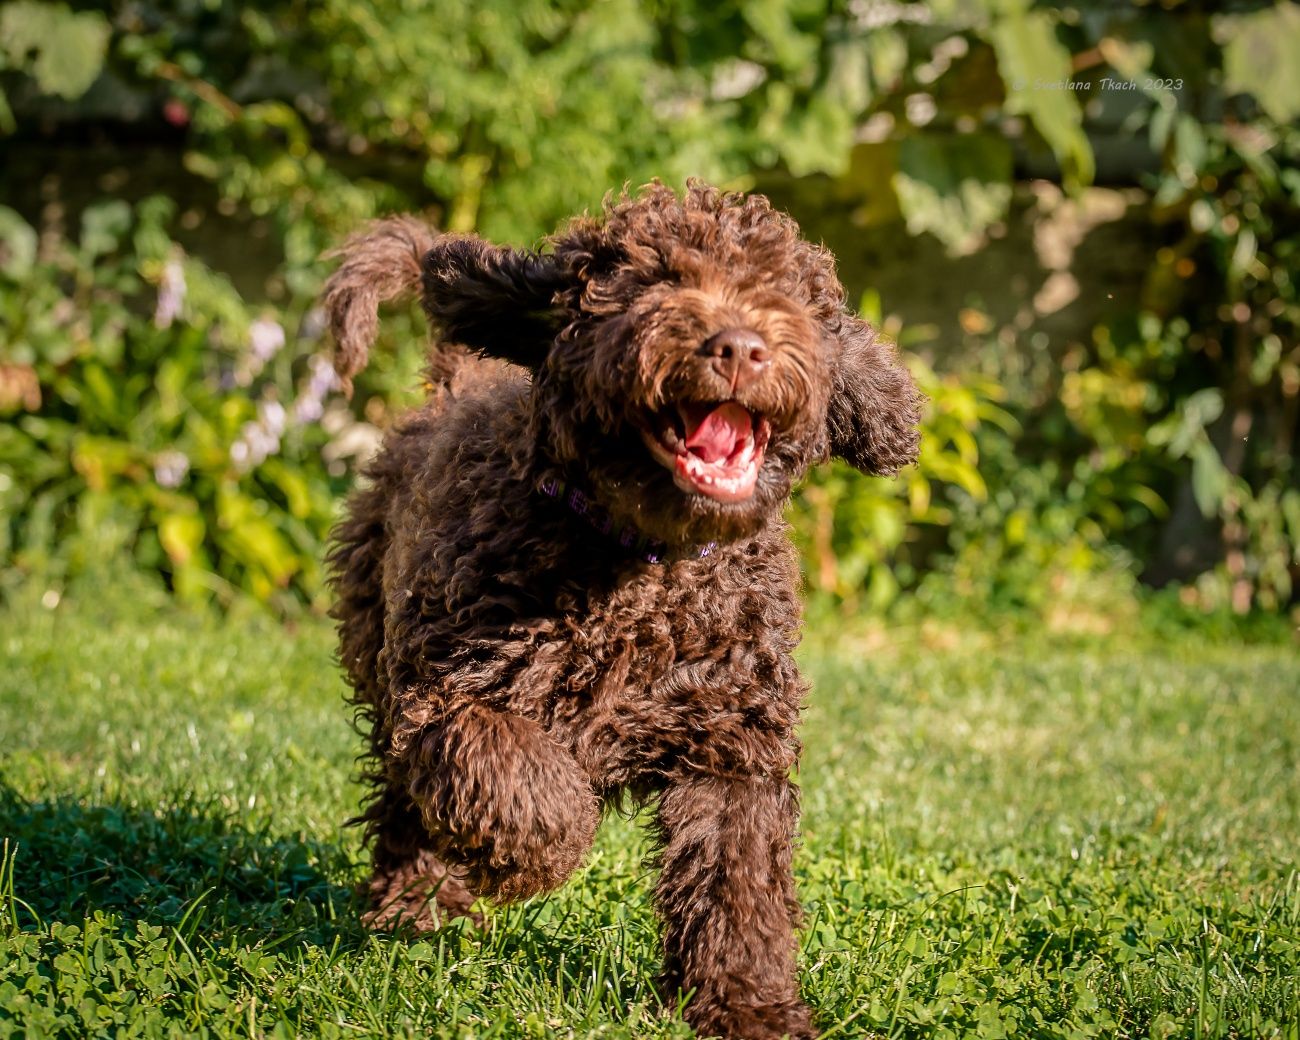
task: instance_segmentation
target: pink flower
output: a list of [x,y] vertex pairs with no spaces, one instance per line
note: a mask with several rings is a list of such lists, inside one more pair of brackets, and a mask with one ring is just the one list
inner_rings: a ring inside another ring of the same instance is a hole
[[165,265],[162,279],[160,283],[154,319],[155,326],[160,329],[169,328],[180,314],[187,292],[187,286],[182,265],[178,259],[170,259]]
[[184,453],[176,450],[168,450],[160,453],[154,458],[154,473],[157,484],[164,488],[175,488],[179,486],[189,471],[190,461]]

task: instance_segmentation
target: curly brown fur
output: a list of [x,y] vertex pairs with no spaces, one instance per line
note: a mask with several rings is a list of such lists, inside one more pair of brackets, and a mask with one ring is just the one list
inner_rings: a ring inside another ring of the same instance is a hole
[[[658,908],[664,922],[665,987],[691,993],[685,1015],[701,1034],[755,1040],[816,1035],[795,984],[794,935],[800,916],[790,868],[798,799],[789,777],[800,752],[795,732],[805,689],[792,657],[799,631],[798,568],[780,510],[808,466],[836,454],[868,473],[893,473],[916,457],[919,397],[892,351],[846,309],[831,257],[759,196],[737,197],[694,183],[681,198],[660,184],[608,203],[600,217],[578,217],[536,252],[510,251],[468,236],[433,236],[408,220],[381,223],[348,244],[325,296],[344,374],[357,372],[374,337],[377,302],[418,289],[436,334],[427,404],[397,424],[338,528],[331,556],[343,661],[369,741],[371,798],[361,817],[374,855],[371,923],[433,927],[440,913],[466,913],[473,896],[516,899],[559,886],[589,850],[602,803],[657,798]],[[580,487],[602,510],[583,518],[538,486]],[[665,559],[639,554],[619,532],[667,544]]]
[[329,256],[341,258],[342,262],[329,281],[322,300],[336,346],[335,367],[345,387],[350,390],[352,377],[364,367],[378,330],[378,307],[380,302],[409,297],[420,283],[421,260],[433,244],[435,236],[426,225],[412,217],[396,217],[378,223],[352,237]]

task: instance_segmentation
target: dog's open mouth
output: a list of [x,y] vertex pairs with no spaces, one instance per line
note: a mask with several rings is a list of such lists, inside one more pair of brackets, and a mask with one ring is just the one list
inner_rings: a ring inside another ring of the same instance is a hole
[[678,487],[687,492],[701,494],[722,502],[739,502],[752,496],[771,431],[767,418],[755,415],[735,401],[709,403],[685,402],[661,410],[650,417],[649,428],[642,431],[642,436],[655,459],[671,471]]

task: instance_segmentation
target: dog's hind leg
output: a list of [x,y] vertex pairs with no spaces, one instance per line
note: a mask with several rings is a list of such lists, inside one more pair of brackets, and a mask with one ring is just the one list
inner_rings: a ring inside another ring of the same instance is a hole
[[520,899],[556,888],[574,872],[590,849],[599,816],[597,797],[574,757],[535,721],[477,703],[463,705],[415,738],[405,754],[410,796],[416,804],[438,855],[461,871],[474,891],[503,900]]
[[366,925],[377,930],[388,930],[405,926],[420,932],[432,930],[452,917],[468,916],[481,924],[481,917],[471,909],[475,897],[462,876],[445,865],[428,846],[429,839],[419,813],[404,792],[389,789],[383,792],[372,802],[364,816],[372,846],[373,872],[368,888],[370,909],[363,919]]
[[[449,917],[470,915],[475,896],[461,877],[450,871],[429,846],[429,837],[405,790],[390,783],[384,764],[389,743],[387,697],[380,657],[384,642],[383,559],[387,544],[385,522],[391,496],[393,455],[378,457],[370,466],[371,484],[350,497],[346,516],[335,530],[329,559],[337,601],[333,613],[339,623],[340,661],[352,686],[357,728],[369,741],[368,753],[363,759],[361,779],[371,787],[370,801],[355,822],[365,824],[367,842],[371,847],[375,869],[368,886],[370,909],[364,920],[370,928],[389,929],[404,923],[420,931],[430,930]],[[395,437],[395,449],[407,445],[412,438]]]

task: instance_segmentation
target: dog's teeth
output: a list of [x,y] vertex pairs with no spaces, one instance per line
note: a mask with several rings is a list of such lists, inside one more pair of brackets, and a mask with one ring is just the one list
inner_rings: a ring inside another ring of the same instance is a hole
[[691,452],[677,455],[675,480],[682,490],[717,497],[725,501],[735,501],[748,496],[755,488],[762,459],[763,437],[746,437],[736,448],[733,454],[724,460],[709,462]]

